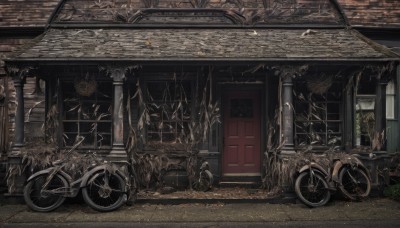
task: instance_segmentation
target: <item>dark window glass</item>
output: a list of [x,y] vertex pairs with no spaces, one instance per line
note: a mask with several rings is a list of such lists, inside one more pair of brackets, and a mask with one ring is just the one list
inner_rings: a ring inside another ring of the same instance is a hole
[[253,100],[251,99],[231,99],[230,102],[230,116],[233,118],[252,118],[253,116]]
[[342,93],[341,91],[342,87],[340,82],[333,82],[331,86],[326,91],[319,94],[313,93],[308,89],[306,81],[296,81],[294,87],[294,100],[293,104],[295,113],[295,138],[297,146],[303,146],[310,145],[323,147],[340,146],[342,141]]
[[63,123],[63,129],[64,143],[66,147],[71,147],[75,141],[76,137],[81,136],[86,137],[80,147],[81,148],[100,149],[106,147],[111,147],[111,142],[112,124],[111,120],[112,88],[112,84],[108,82],[99,82],[98,80],[95,92],[87,96],[83,96],[76,92],[75,82],[64,82],[63,85],[64,110],[62,119]]
[[147,127],[147,141],[149,142],[172,143],[185,141],[182,139],[189,134],[189,122],[191,118],[191,93],[192,89],[190,81],[164,81],[150,82],[147,82],[147,107],[150,117],[150,123]]

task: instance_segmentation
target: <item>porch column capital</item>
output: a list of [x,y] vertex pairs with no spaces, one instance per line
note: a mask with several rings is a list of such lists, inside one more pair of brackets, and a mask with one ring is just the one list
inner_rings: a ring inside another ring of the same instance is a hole
[[133,65],[117,64],[113,64],[115,65],[111,65],[99,66],[99,69],[105,71],[108,76],[113,79],[113,82],[116,83],[125,81],[127,78],[126,76],[127,72],[131,71],[131,70],[140,68],[140,66],[138,65]]
[[109,73],[109,77],[113,79],[113,83],[124,83],[122,82],[126,80],[126,73],[127,69],[125,68],[110,68],[106,71]]

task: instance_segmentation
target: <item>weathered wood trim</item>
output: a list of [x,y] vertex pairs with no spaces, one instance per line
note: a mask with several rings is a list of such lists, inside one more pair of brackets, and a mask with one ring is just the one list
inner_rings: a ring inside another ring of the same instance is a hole
[[161,24],[163,25],[155,24],[121,24],[97,23],[99,24],[93,23],[90,24],[86,23],[59,23],[55,24],[50,24],[48,28],[63,29],[92,29],[101,28],[105,29],[120,28],[140,28],[147,29],[145,28],[158,29],[166,29],[177,28],[190,29],[195,28],[202,29],[200,28],[209,29],[225,29],[229,28],[246,29],[256,28],[259,29],[265,28],[266,29],[342,29],[347,27],[343,25],[335,25],[317,24],[319,23],[311,24],[288,24],[284,25],[280,24],[256,25],[237,25],[233,24],[221,25],[201,25],[193,24],[195,25],[187,24]]
[[149,59],[145,58],[140,59],[124,58],[114,59],[116,58],[61,58],[55,59],[45,58],[41,59],[33,58],[15,58],[5,59],[6,65],[11,64],[21,64],[50,65],[92,65],[105,64],[111,62],[116,62],[120,64],[129,64],[133,65],[137,64],[144,65],[158,65],[162,66],[169,65],[223,65],[232,64],[236,65],[261,64],[269,64],[267,63],[275,64],[284,62],[288,64],[327,64],[332,65],[333,63],[338,66],[345,64],[358,66],[367,63],[372,64],[396,62],[400,62],[400,58],[394,57],[392,58],[327,58],[323,59],[319,58],[272,58],[274,59],[266,58],[254,58],[232,59],[221,58],[219,59],[194,59],[188,58],[184,59],[164,58],[153,58]]
[[[354,105],[355,101],[354,94],[354,88],[351,86],[349,86],[345,88],[344,93],[344,123],[344,133],[343,135],[344,139],[343,141],[345,150],[349,152],[353,147],[354,143],[355,128],[354,127],[354,117],[355,109]],[[346,83],[350,83],[351,82],[345,81]],[[353,80],[351,77],[349,80]]]
[[[385,135],[386,135],[386,92],[387,81],[382,79],[378,78],[378,82],[376,85],[375,107],[375,134],[381,134],[383,131]],[[385,151],[387,142],[386,136],[382,138],[383,141],[380,150]]]

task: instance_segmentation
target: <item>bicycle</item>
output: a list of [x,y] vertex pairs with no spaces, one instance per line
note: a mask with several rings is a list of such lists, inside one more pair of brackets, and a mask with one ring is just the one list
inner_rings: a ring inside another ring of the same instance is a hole
[[206,160],[205,163],[204,161],[200,167],[200,170],[199,175],[197,179],[193,184],[193,189],[200,191],[207,191],[212,188],[213,180],[213,174],[208,170],[210,169],[209,164]]
[[295,183],[295,193],[301,202],[310,207],[319,207],[328,203],[331,197],[331,194],[340,191],[342,195],[351,200],[358,200],[366,197],[369,195],[371,188],[371,181],[367,170],[362,163],[357,157],[352,156],[351,159],[339,159],[341,158],[330,159],[330,161],[328,169],[323,168],[320,164],[310,161],[299,170]]
[[[75,178],[62,169],[65,167],[65,160],[59,160],[52,163],[52,167],[39,171],[29,177],[23,192],[25,201],[29,208],[35,211],[42,212],[47,212],[55,210],[64,202],[67,197],[76,197],[81,190],[85,202],[93,209],[102,212],[106,212],[115,210],[122,206],[127,200],[127,187],[125,183],[126,177],[113,165],[105,163],[99,165],[97,164],[92,165],[84,174]],[[71,149],[66,153],[69,153],[77,147],[83,140],[83,139]]]

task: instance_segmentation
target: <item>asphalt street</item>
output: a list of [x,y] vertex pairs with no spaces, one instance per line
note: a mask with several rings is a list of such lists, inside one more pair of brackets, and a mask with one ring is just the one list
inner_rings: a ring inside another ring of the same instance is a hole
[[400,227],[400,203],[386,198],[372,198],[361,202],[333,201],[324,207],[311,209],[299,203],[295,204],[242,203],[195,203],[162,205],[146,203],[139,203],[132,206],[125,206],[116,211],[107,213],[98,213],[82,203],[72,203],[63,205],[55,211],[47,213],[39,213],[29,210],[25,204],[9,204],[0,206],[0,227],[110,227],[218,227]]

